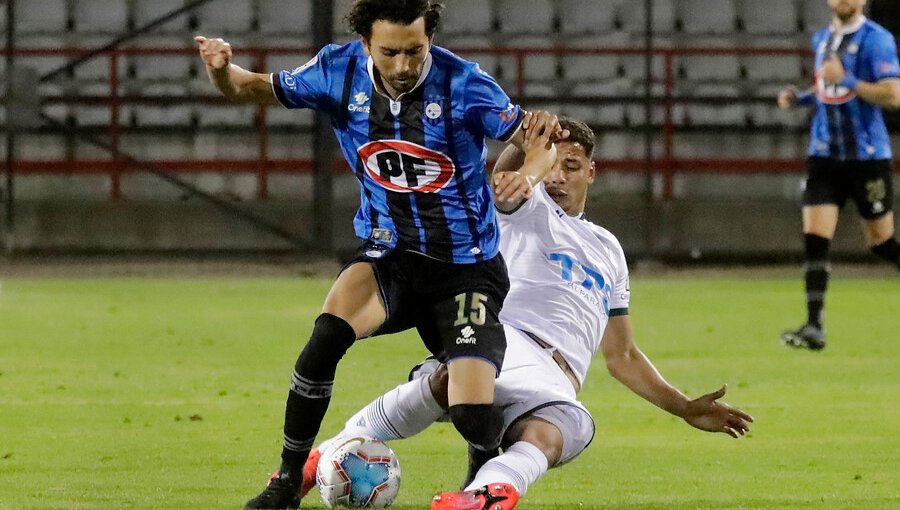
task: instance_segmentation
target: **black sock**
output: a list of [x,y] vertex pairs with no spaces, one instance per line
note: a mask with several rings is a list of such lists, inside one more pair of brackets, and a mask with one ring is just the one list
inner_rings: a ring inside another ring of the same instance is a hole
[[900,268],[900,244],[893,236],[881,244],[871,247],[871,251],[877,256],[887,261],[896,265]]
[[830,240],[813,234],[805,234],[805,277],[808,318],[807,322],[817,327],[822,328],[824,300],[831,268],[828,255]]
[[311,450],[330,401],[336,369],[341,358],[356,339],[355,333],[350,325],[342,319],[333,315],[323,313],[316,321],[312,335],[296,362],[286,406],[284,429],[284,442],[281,471],[299,475]]

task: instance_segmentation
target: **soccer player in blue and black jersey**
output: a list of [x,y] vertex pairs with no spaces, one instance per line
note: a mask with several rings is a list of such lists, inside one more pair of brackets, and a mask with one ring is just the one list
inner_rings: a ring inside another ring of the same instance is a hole
[[863,15],[866,0],[827,0],[833,19],[831,25],[816,32],[813,37],[815,56],[815,85],[803,93],[794,87],[783,88],[778,97],[778,104],[783,110],[797,105],[815,107],[807,163],[808,177],[803,198],[803,230],[805,238],[805,275],[808,313],[807,322],[798,329],[785,332],[781,337],[785,345],[820,350],[825,347],[823,320],[824,299],[830,271],[829,249],[835,230],[840,209],[848,198],[852,198],[862,219],[868,246],[874,254],[900,268],[900,246],[894,236],[892,155],[888,133],[882,114],[882,108],[900,108],[900,68],[895,40],[889,32]]
[[[494,380],[502,364],[506,342],[497,316],[509,286],[505,265],[498,252],[499,234],[486,169],[486,137],[522,146],[524,129],[561,139],[566,136],[554,115],[524,113],[481,68],[431,44],[442,6],[427,0],[356,0],[346,20],[361,39],[342,46],[328,45],[302,67],[270,75],[248,72],[231,63],[231,46],[221,39],[195,38],[211,81],[226,97],[239,102],[313,109],[329,113],[344,156],[359,180],[361,204],[353,224],[363,244],[355,259],[344,268],[333,285],[310,338],[296,362],[287,401],[281,466],[263,492],[246,503],[246,508],[297,508],[303,467],[327,409],[339,360],[357,339],[416,328],[427,348],[439,359],[449,363],[449,413],[460,434],[478,451],[494,451],[499,444],[503,415],[493,406]],[[502,193],[505,201],[528,195],[539,175],[556,160],[555,149],[526,153],[524,166]]]

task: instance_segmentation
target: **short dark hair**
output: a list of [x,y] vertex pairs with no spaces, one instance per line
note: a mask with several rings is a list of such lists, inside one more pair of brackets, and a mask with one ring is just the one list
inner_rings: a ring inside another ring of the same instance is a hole
[[559,121],[560,127],[564,130],[569,130],[570,134],[566,141],[581,144],[588,159],[592,159],[595,145],[596,136],[594,132],[585,122],[576,119],[560,116]]
[[345,19],[353,31],[367,40],[371,37],[373,24],[377,21],[382,20],[404,25],[410,25],[422,16],[425,21],[425,32],[430,39],[437,29],[443,4],[426,0],[356,0]]

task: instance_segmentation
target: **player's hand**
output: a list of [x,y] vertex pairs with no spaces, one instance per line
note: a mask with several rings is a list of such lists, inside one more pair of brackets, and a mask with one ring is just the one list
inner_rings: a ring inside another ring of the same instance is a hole
[[517,171],[511,171],[507,172],[498,172],[493,177],[493,186],[495,199],[495,203],[500,210],[507,211],[514,209],[524,200],[533,197],[533,183],[524,175]]
[[791,85],[782,89],[777,96],[777,103],[780,109],[787,110],[791,108],[797,104],[799,96],[799,91],[796,86]]
[[701,430],[712,432],[720,432],[725,433],[735,438],[739,438],[749,431],[749,424],[755,420],[750,415],[719,401],[726,393],[726,385],[718,390],[691,401],[688,405],[683,419],[689,424]]
[[544,132],[549,130],[550,136],[550,142],[553,143],[566,139],[570,134],[568,130],[563,130],[560,126],[559,121],[557,116],[545,111],[537,111],[531,112],[527,112],[523,121],[522,128],[525,133],[526,142],[530,135],[539,136]]
[[845,69],[840,59],[836,54],[832,53],[824,62],[821,68],[822,78],[828,83],[835,84],[839,84],[843,82],[845,75]]
[[208,39],[202,36],[197,36],[193,39],[197,42],[200,55],[206,66],[215,70],[220,70],[228,67],[232,58],[232,49],[229,43],[220,38]]

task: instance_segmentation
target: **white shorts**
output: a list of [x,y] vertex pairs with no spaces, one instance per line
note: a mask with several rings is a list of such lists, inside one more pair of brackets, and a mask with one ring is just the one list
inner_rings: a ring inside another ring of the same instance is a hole
[[507,347],[501,372],[495,387],[495,404],[502,408],[504,419],[504,431],[518,419],[528,416],[539,417],[557,426],[562,433],[564,441],[560,464],[571,461],[589,445],[594,436],[595,426],[591,414],[577,398],[575,390],[571,382],[552,357],[552,351],[539,345],[521,331],[510,326],[504,325]]

